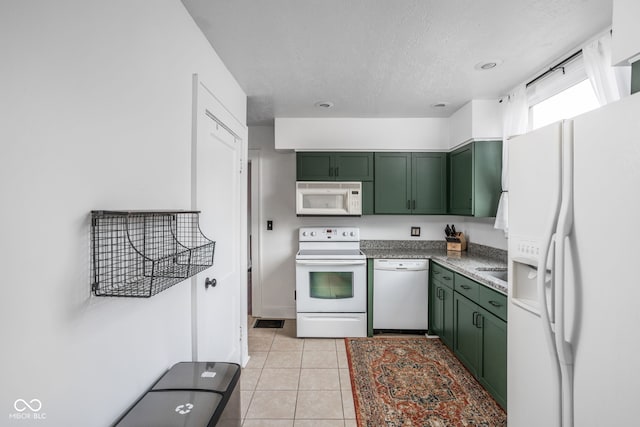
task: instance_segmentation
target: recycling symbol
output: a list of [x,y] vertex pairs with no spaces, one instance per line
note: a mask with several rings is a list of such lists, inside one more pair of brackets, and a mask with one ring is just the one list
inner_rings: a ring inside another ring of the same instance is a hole
[[194,405],[190,403],[184,403],[186,404],[178,405],[175,409],[175,411],[180,414],[183,415],[188,414],[193,409]]

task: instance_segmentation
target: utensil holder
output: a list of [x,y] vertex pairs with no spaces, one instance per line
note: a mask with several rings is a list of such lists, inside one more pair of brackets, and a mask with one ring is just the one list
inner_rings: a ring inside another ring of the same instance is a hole
[[447,251],[452,251],[459,252],[467,250],[467,243],[464,235],[462,232],[458,232],[453,236],[446,237],[447,243]]

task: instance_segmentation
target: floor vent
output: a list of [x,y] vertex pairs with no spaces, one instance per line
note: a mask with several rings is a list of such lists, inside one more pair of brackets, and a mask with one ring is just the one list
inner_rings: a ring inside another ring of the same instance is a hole
[[283,328],[284,323],[285,321],[281,319],[257,319],[253,327],[256,328]]

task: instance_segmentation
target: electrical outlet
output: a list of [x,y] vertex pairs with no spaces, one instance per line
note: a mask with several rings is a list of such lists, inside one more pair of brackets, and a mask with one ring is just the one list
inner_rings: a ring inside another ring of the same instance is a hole
[[419,227],[411,227],[411,236],[415,237],[419,237],[421,233],[421,228]]
[[273,222],[272,220],[268,220],[267,223],[267,230],[273,230]]

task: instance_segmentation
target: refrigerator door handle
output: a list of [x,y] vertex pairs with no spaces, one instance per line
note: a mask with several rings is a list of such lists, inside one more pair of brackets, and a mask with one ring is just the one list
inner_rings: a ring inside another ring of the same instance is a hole
[[554,275],[555,283],[555,302],[556,344],[561,364],[573,364],[573,352],[570,344],[566,338],[565,287],[565,250],[571,245],[566,245],[573,225],[573,148],[572,121],[563,121],[562,189],[562,198],[556,231],[556,246]]
[[565,253],[570,234],[573,224],[573,121],[563,121],[562,128],[562,198],[556,231],[556,241],[555,268],[553,272],[555,284],[555,320],[556,324],[555,333],[556,350],[558,355],[561,378],[561,393],[562,427],[573,427],[573,351],[571,343],[566,339],[566,305],[565,301],[566,287],[565,276],[566,272]]
[[[536,283],[537,297],[543,332],[548,349],[550,353],[555,372],[555,376],[560,393],[562,393],[562,373],[560,367],[560,362],[558,352],[556,347],[555,324],[555,274],[556,268],[555,264],[556,238],[555,231],[557,230],[557,226],[562,198],[562,192],[563,187],[562,179],[560,176],[553,189],[553,205],[540,245],[540,251],[537,268],[537,279]],[[549,285],[550,285],[549,294],[551,302],[551,309],[547,300],[547,261],[551,260],[551,271]],[[562,171],[562,144],[557,158],[559,171]],[[558,424],[562,426],[563,411],[561,410],[557,413]]]

